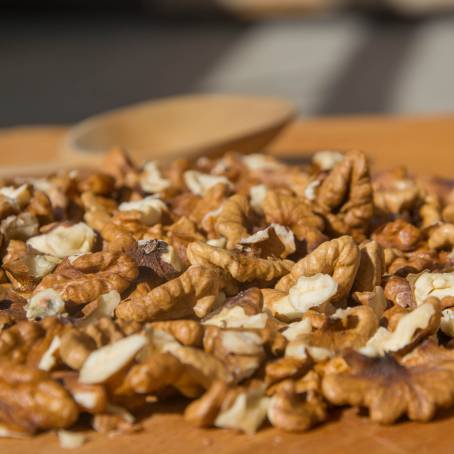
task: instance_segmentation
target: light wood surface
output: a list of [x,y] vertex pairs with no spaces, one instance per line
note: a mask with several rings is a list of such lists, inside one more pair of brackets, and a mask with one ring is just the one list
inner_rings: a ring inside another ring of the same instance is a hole
[[[254,436],[241,435],[227,430],[201,430],[188,425],[179,415],[184,407],[184,402],[163,403],[156,412],[145,421],[145,432],[137,434],[111,438],[90,433],[90,441],[76,452],[91,454],[107,453],[111,454],[130,453],[214,453],[218,454],[233,453],[364,453],[448,453],[454,450],[454,436],[451,431],[454,424],[454,411],[443,414],[434,422],[427,424],[405,422],[389,427],[372,424],[367,418],[357,416],[353,409],[335,413],[331,421],[305,434],[287,434],[271,428],[266,428]],[[422,174],[437,174],[454,178],[454,117],[428,118],[352,118],[300,121],[290,126],[271,148],[278,155],[297,156],[313,150],[323,148],[360,148],[368,152],[378,169],[403,164]],[[53,151],[33,145],[35,139],[50,147],[58,144],[64,131],[60,128],[35,129],[0,132],[0,164],[12,162],[12,153],[24,160],[33,159],[38,160],[37,149],[47,159],[51,159]],[[60,450],[55,434],[45,434],[31,440],[0,440],[0,454],[52,454],[66,451]]]

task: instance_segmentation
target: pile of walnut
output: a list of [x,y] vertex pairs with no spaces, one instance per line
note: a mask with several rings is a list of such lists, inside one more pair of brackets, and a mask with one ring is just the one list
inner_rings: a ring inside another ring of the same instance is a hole
[[44,179],[14,178],[0,182],[1,255],[0,283],[0,436],[20,437],[56,429],[63,443],[70,443],[66,429],[89,422],[96,431],[105,433],[137,431],[141,428],[139,415],[159,411],[160,401],[180,396],[191,399],[183,413],[186,420],[198,426],[232,428],[251,434],[267,423],[290,432],[304,431],[328,419],[333,406],[366,407],[372,420],[388,424],[404,417],[423,422],[432,419],[438,409],[454,406],[454,192],[449,182],[438,179],[415,179],[402,170],[370,176],[366,157],[360,152],[343,153],[328,151],[316,153],[310,166],[289,166],[267,155],[229,153],[218,159],[199,158],[196,162],[176,161],[165,167],[151,161],[139,168],[119,149],[108,154],[102,171],[63,172]]

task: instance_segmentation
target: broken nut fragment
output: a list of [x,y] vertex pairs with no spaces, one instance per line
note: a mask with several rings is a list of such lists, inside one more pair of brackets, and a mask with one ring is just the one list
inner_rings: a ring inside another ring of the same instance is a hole
[[70,226],[59,226],[45,234],[30,238],[26,243],[39,252],[61,258],[82,253],[87,253],[91,251],[96,237],[94,232],[89,226],[84,223],[80,223]]
[[342,237],[329,241],[323,243],[308,255],[295,264],[288,275],[281,279],[276,285],[276,289],[282,291],[289,291],[291,287],[295,285],[299,277],[304,276],[309,277],[319,273],[331,275],[338,285],[336,293],[332,298],[333,305],[346,297],[352,286],[359,266],[359,251],[358,247],[352,238],[348,236],[342,236]]
[[250,282],[256,280],[271,281],[282,276],[287,274],[293,266],[293,262],[289,260],[273,259],[263,259],[235,251],[228,251],[221,248],[214,247],[202,242],[190,243],[187,249],[188,260],[194,265],[218,267],[228,272],[232,277],[240,282]]

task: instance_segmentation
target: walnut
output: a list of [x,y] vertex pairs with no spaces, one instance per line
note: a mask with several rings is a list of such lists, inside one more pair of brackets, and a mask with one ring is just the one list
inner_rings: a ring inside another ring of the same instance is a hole
[[263,212],[262,206],[266,197],[267,191],[267,187],[263,184],[255,185],[249,188],[249,199],[251,208],[258,214],[262,214]]
[[207,315],[203,320],[203,325],[216,326],[222,328],[245,328],[264,329],[268,321],[268,315],[262,311],[262,295],[259,289],[255,288],[251,288],[242,292],[230,299],[222,306],[217,310]]
[[94,194],[104,195],[108,195],[112,193],[115,187],[115,179],[110,175],[102,173],[93,173],[83,174],[79,171],[78,178],[78,190],[81,192],[90,192]]
[[[374,421],[384,424],[391,424],[406,414],[410,420],[421,421],[427,421],[433,418],[437,408],[451,406],[454,401],[454,391],[451,386],[454,378],[454,373],[451,355],[447,355],[451,359],[439,359],[435,356],[432,360],[422,364],[406,365],[397,361],[390,355],[377,358],[369,358],[358,353],[352,352],[343,357],[349,366],[349,370],[338,374],[332,373],[325,375],[322,384],[323,394],[328,401],[335,405],[349,405],[368,408],[370,418]],[[433,385],[438,382],[440,386]]]
[[21,214],[9,216],[1,221],[0,231],[5,237],[7,241],[12,239],[25,241],[29,238],[38,234],[39,232],[39,223],[37,217],[29,213],[19,213]]
[[436,273],[424,272],[418,276],[417,276],[413,284],[415,300],[417,305],[423,304],[428,297],[434,297],[440,299],[442,303],[444,299],[450,298],[454,296],[454,272],[448,273]]
[[217,417],[230,390],[229,385],[222,381],[215,381],[202,397],[192,402],[185,408],[184,419],[200,427],[209,427],[213,425]]
[[63,387],[51,379],[46,372],[33,369],[25,366],[14,364],[3,358],[0,363],[1,376],[0,383],[0,399],[2,403],[0,411],[0,419],[8,424],[11,424],[31,433],[41,430],[57,429],[70,427],[77,419],[79,415],[77,405]]
[[313,365],[313,362],[308,359],[303,360],[298,358],[289,357],[285,357],[269,363],[266,365],[265,376],[265,381],[268,387],[276,383],[289,378],[296,379],[301,377],[306,374]]
[[369,356],[373,356],[382,355],[387,352],[393,352],[402,354],[412,350],[415,346],[437,331],[440,325],[440,320],[441,314],[440,307],[436,299],[429,300],[415,309],[411,312],[401,316],[398,320],[397,324],[392,332],[386,332],[382,330],[369,340],[364,350],[360,350]]
[[103,317],[93,323],[87,325],[81,328],[83,332],[87,334],[91,338],[95,341],[97,347],[99,348],[122,339],[126,335],[121,328],[119,322],[115,321],[108,317]]
[[163,191],[169,188],[171,184],[170,180],[163,178],[157,162],[155,161],[149,161],[144,164],[143,170],[140,176],[140,185],[143,191],[150,193],[158,193]]
[[16,324],[4,330],[0,334],[0,356],[9,358],[12,361],[18,363],[22,363],[26,362],[28,356],[33,346],[41,339],[45,336],[45,331],[44,327],[33,322],[27,321],[18,321]]
[[167,209],[166,205],[158,197],[150,196],[143,199],[136,201],[124,202],[119,205],[118,208],[121,212],[131,212],[138,213],[140,222],[146,225],[151,226],[156,224],[160,222],[162,215]]
[[324,214],[332,230],[338,234],[354,233],[356,231],[365,231],[373,214],[372,187],[369,175],[369,171],[366,159],[362,152],[353,151],[345,154],[345,158],[333,168],[318,188],[315,202],[319,210]]
[[323,171],[327,171],[331,170],[338,164],[344,160],[344,154],[338,151],[330,150],[322,150],[315,153],[312,158],[312,162]]
[[256,280],[271,281],[288,273],[293,266],[293,262],[289,260],[273,259],[262,259],[235,251],[228,251],[221,248],[214,247],[202,242],[196,242],[189,244],[187,250],[188,260],[194,265],[209,266],[216,266],[228,272],[232,277],[240,282],[250,282]]
[[293,320],[301,318],[309,309],[317,307],[321,310],[325,309],[330,301],[338,291],[338,284],[330,275],[319,273],[309,277],[303,276],[299,277],[295,285],[289,289],[289,294],[281,297],[271,298],[266,301],[265,306],[278,318],[288,320]]
[[61,448],[66,449],[75,449],[81,447],[86,442],[86,438],[85,434],[68,431],[63,430],[59,430],[57,433],[60,445]]
[[437,260],[435,251],[431,251],[422,249],[411,252],[408,252],[397,258],[388,266],[387,274],[396,274],[404,276],[410,273],[418,273],[426,269],[432,269],[437,267],[436,262]]
[[76,329],[70,329],[63,333],[60,338],[59,353],[62,362],[72,369],[79,370],[89,356],[97,347],[95,341],[88,335]]
[[204,343],[204,348],[208,353],[212,353],[224,362],[236,381],[240,381],[251,376],[258,369],[265,357],[264,345],[268,340],[257,332],[246,330],[234,330],[220,329],[216,327],[208,327],[205,332]]
[[246,238],[240,240],[239,244],[249,248],[255,252],[259,256],[266,259],[271,257],[278,258],[285,258],[296,251],[296,249],[294,236],[292,231],[283,226],[275,224],[272,224],[265,229],[257,231],[256,233]]
[[82,411],[92,414],[101,413],[105,413],[108,403],[108,397],[107,392],[103,385],[86,385],[78,381],[78,372],[70,371],[60,371],[58,370],[51,373],[52,378],[58,382],[63,384],[64,388],[66,389]]
[[401,251],[411,251],[416,249],[417,245],[421,238],[421,233],[419,229],[411,224],[401,219],[397,220],[386,224],[374,232],[373,237],[383,248],[395,248]]
[[284,165],[278,161],[275,157],[268,155],[260,153],[254,153],[241,156],[241,160],[248,170],[252,172],[256,171],[267,170],[271,170],[280,171],[284,169]]
[[180,271],[181,273],[183,267],[181,262],[173,247],[169,245],[165,242],[160,240],[140,240],[135,248],[129,251],[129,255],[133,258],[138,267],[142,267],[150,269],[159,277],[169,279],[176,276]]
[[16,290],[25,292],[33,290],[42,278],[52,272],[61,260],[53,256],[37,254],[33,252],[29,252],[14,259],[9,260],[6,256],[3,266],[7,276]]
[[77,326],[81,328],[88,326],[95,323],[102,318],[106,317],[111,318],[114,316],[114,312],[121,300],[121,296],[115,289],[109,292],[101,295],[82,309],[84,315],[83,319],[77,322]]
[[306,317],[299,321],[288,324],[286,328],[282,332],[282,334],[289,342],[298,338],[300,334],[304,334],[312,332],[312,324],[311,319],[307,316],[309,312],[305,313]]
[[111,175],[115,178],[117,187],[125,186],[132,187],[136,185],[138,177],[138,171],[137,169],[125,151],[119,148],[114,148],[108,153],[106,155],[102,164],[102,168],[107,174]]
[[63,313],[65,309],[65,305],[63,300],[58,292],[52,288],[47,288],[39,291],[32,296],[28,302],[26,308],[26,315],[29,320],[32,320],[57,315]]
[[215,426],[223,428],[230,428],[242,431],[248,434],[254,434],[266,418],[269,402],[269,398],[264,396],[263,387],[252,387],[239,394],[229,408],[221,410],[215,421]]
[[[219,380],[229,383],[233,382],[233,377],[225,364],[218,357],[199,349],[181,345],[173,337],[156,330],[147,333],[148,338],[158,351],[162,353],[170,353],[186,366],[186,372],[178,384],[178,390],[188,397],[198,397],[204,389],[208,389],[214,381]],[[165,334],[170,337],[163,337],[162,334]]]
[[[222,291],[225,286],[225,281],[219,271],[213,268],[205,268],[198,266],[192,266],[180,276],[155,288],[143,297],[139,297],[122,301],[116,310],[116,315],[119,319],[142,321],[153,321],[183,318],[195,313],[203,318],[211,309],[221,302],[224,295]],[[196,310],[199,305],[200,311]]]
[[169,320],[167,321],[154,322],[150,324],[151,328],[167,332],[173,336],[182,344],[188,346],[201,346],[204,332],[203,326],[198,322],[191,320]]
[[203,196],[207,190],[219,183],[223,183],[228,187],[232,186],[231,182],[224,176],[219,176],[206,174],[193,170],[189,170],[184,173],[184,180],[186,185],[192,193]]
[[452,250],[454,246],[454,224],[445,223],[445,224],[438,225],[431,229],[429,236],[428,244],[429,248],[434,249],[442,249],[447,248],[450,250]]
[[217,233],[227,239],[227,249],[233,249],[237,243],[239,243],[241,239],[248,237],[247,222],[249,216],[250,207],[247,197],[240,195],[234,195],[225,201],[223,204],[215,224],[215,229]]
[[420,196],[420,190],[414,180],[408,177],[406,172],[399,169],[397,171],[385,173],[374,180],[373,185],[374,191],[373,196],[375,206],[385,213],[398,214],[409,211],[418,203]]
[[372,335],[375,333],[378,327],[378,320],[374,312],[370,307],[363,306],[351,308],[336,313],[328,319],[319,329],[306,333],[301,333],[292,343],[321,348],[333,351],[337,351],[349,348],[358,348],[364,346]]
[[186,371],[185,367],[179,360],[169,353],[154,353],[141,363],[133,365],[128,371],[121,384],[114,392],[118,395],[130,395],[131,393],[144,394],[152,394],[171,386],[179,387],[179,383]]
[[281,387],[277,393],[271,397],[269,404],[267,416],[273,426],[288,432],[301,432],[307,430],[313,426],[326,420],[327,416],[326,405],[321,397],[313,393],[307,393],[302,395],[295,392],[293,384],[289,383],[289,386]]
[[0,332],[6,327],[18,321],[26,319],[25,310],[26,300],[12,289],[5,286],[0,285]]
[[17,213],[18,209],[12,201],[4,195],[0,194],[0,220],[1,220]]
[[109,412],[94,415],[92,422],[93,429],[99,433],[111,435],[120,434],[127,434],[137,432],[142,430],[142,426],[136,423],[134,416],[122,407],[111,404],[110,403],[107,409]]
[[424,229],[432,226],[438,224],[442,220],[441,205],[440,198],[436,195],[432,195],[430,194],[425,197],[422,205],[419,209],[419,215],[421,219],[421,227]]
[[442,311],[442,314],[440,322],[440,328],[442,332],[446,335],[450,337],[454,337],[454,311],[451,309],[446,309]]
[[[207,190],[202,197],[198,198],[193,209],[188,214],[189,218],[197,224],[202,224],[202,227],[209,225],[208,218],[215,218],[221,213],[222,205],[227,195],[228,187],[222,183],[218,183]],[[212,230],[209,226],[206,230],[210,231]]]
[[82,255],[76,258],[71,262],[67,260],[57,267],[54,273],[46,276],[37,287],[37,291],[48,288],[52,288],[58,292],[64,301],[69,301],[77,305],[85,304],[112,290],[116,290],[120,293],[127,289],[131,283],[137,277],[138,271],[134,261],[129,257],[123,254],[108,252],[97,252],[95,253]]
[[333,304],[340,302],[346,297],[352,286],[358,269],[360,258],[359,250],[356,244],[350,236],[343,236],[342,237],[323,243],[308,255],[295,264],[289,275],[281,279],[276,285],[276,289],[282,291],[289,291],[290,288],[295,285],[299,277],[304,276],[309,277],[319,273],[331,275],[338,285],[336,294],[331,299]]
[[5,186],[0,188],[0,196],[6,199],[7,203],[13,207],[17,210],[23,209],[28,203],[30,201],[31,195],[30,187],[26,183],[16,188],[12,186]]
[[415,297],[412,289],[410,284],[408,280],[402,277],[396,276],[391,276],[385,286],[384,291],[385,298],[391,301],[395,304],[400,306],[404,308],[414,308],[416,305]]
[[72,255],[82,253],[87,253],[92,250],[95,239],[95,234],[90,227],[83,223],[79,223],[71,226],[59,226],[52,230],[48,233],[31,238],[27,241],[27,245],[42,253],[62,258]]
[[134,236],[125,228],[114,223],[109,209],[96,201],[94,202],[88,193],[84,193],[81,198],[86,210],[84,218],[88,225],[93,229],[99,232],[103,240],[107,241],[107,246],[114,251],[125,251],[134,247],[136,243]]
[[377,286],[381,285],[383,275],[385,272],[385,264],[383,248],[376,241],[368,241],[360,246],[360,263],[353,287],[353,291],[364,292],[370,292]]
[[135,355],[144,347],[147,342],[147,338],[143,335],[135,334],[124,338],[96,350],[89,354],[89,355],[83,363],[79,376],[79,382],[86,384],[90,384],[103,383],[127,364],[132,361]]
[[358,302],[363,305],[371,308],[379,320],[387,307],[387,302],[385,298],[384,289],[380,286],[376,286],[373,291],[369,292],[356,292],[352,295],[354,299]]
[[314,214],[309,204],[303,199],[274,191],[267,191],[262,207],[266,220],[270,224],[279,224],[290,228],[298,239],[302,240],[306,238],[308,228],[313,228],[317,230],[322,230],[324,225],[323,221],[318,215]]
[[454,202],[450,202],[443,210],[442,213],[442,217],[443,221],[451,223],[454,223]]

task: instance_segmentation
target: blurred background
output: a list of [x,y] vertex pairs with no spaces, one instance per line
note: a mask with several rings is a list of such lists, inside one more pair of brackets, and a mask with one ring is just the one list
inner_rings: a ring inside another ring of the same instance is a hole
[[444,113],[454,111],[454,0],[103,0],[8,1],[0,0],[0,125],[66,123],[74,122],[99,112],[143,100],[192,92],[226,92],[283,96],[293,101],[304,116],[376,113]]

